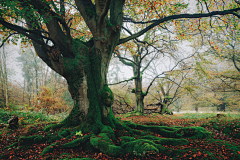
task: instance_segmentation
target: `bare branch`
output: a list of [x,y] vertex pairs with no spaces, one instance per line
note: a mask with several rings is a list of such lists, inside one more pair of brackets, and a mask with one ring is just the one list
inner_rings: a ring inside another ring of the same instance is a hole
[[239,72],[240,72],[240,68],[237,66],[235,57],[235,53],[233,53],[233,55],[232,59],[235,67],[238,71]]
[[[163,75],[167,73],[165,72],[161,72],[163,73],[159,74],[156,76],[154,78],[150,83],[146,91],[146,96],[148,94],[149,90],[153,83],[157,78],[159,78],[160,75]],[[189,56],[185,58],[184,58],[179,61],[178,62],[170,71],[167,72],[169,72],[173,71],[179,64],[180,63],[185,60],[194,56],[194,54]],[[191,68],[187,68],[183,70],[190,69],[191,69]]]
[[[116,54],[120,61],[124,64],[128,66],[134,67],[133,66],[134,63],[135,65],[137,64],[133,61],[127,58],[122,57],[118,54]],[[125,60],[129,61],[131,62],[126,62]]]
[[118,82],[117,83],[109,84],[107,85],[114,85],[119,84],[125,82],[131,81],[137,78],[138,77],[134,77],[130,78],[130,79]]
[[157,26],[161,23],[163,23],[172,20],[186,18],[197,18],[210,17],[216,15],[220,15],[233,14],[234,16],[234,12],[239,11],[240,9],[240,8],[236,8],[234,9],[227,10],[221,11],[214,11],[209,13],[193,14],[182,14],[169,16],[158,20],[154,20],[154,23],[150,25],[144,29],[128,37],[121,39],[120,39],[118,44],[121,44],[138,37],[142,35],[148,31],[156,26]]
[[154,56],[143,69],[141,72],[142,73],[148,68],[150,64],[154,59],[156,56],[157,54],[157,52]]

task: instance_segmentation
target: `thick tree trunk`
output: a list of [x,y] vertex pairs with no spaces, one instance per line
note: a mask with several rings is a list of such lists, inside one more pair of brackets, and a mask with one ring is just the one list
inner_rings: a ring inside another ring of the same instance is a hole
[[[111,55],[108,50],[95,49],[95,47],[89,48],[79,40],[73,40],[73,45],[75,53],[75,59],[69,58],[60,57],[58,63],[52,62],[54,69],[67,80],[68,86],[69,91],[74,101],[74,106],[68,117],[61,124],[72,126],[70,125],[80,125],[84,123],[88,123],[94,126],[99,129],[104,126],[103,124],[107,125],[114,126],[113,122],[114,117],[112,113],[111,106],[113,102],[113,95],[111,91],[107,85],[107,73]],[[100,55],[99,52],[103,52]]]

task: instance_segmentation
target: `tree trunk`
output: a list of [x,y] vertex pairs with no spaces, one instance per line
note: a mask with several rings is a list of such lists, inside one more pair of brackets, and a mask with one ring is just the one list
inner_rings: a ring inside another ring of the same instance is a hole
[[142,90],[142,76],[140,70],[141,67],[138,59],[138,56],[133,56],[134,60],[135,63],[139,65],[133,65],[133,69],[134,77],[137,77],[134,79],[135,87],[135,93],[136,103],[135,110],[136,112],[140,112],[142,115],[144,112],[144,104],[143,99],[144,101],[144,96]]
[[36,80],[36,93],[38,97],[38,72],[37,68],[35,68],[35,72]]
[[225,112],[225,108],[226,104],[224,103],[221,104],[217,106],[217,111],[224,112]]
[[74,40],[73,45],[76,51],[74,59],[68,58],[60,57],[59,63],[52,62],[55,66],[55,70],[66,79],[68,84],[68,88],[74,102],[74,106],[68,117],[61,124],[70,125],[78,125],[86,122],[99,127],[103,126],[103,123],[112,126],[111,118],[114,118],[111,110],[111,106],[113,102],[113,95],[111,91],[107,86],[107,80],[106,78],[111,55],[108,50],[104,50],[105,53],[98,54],[102,51],[94,47],[90,50],[88,47],[78,40]]
[[198,107],[195,107],[195,111],[198,112]]
[[142,113],[143,115],[144,111],[144,104],[143,99],[144,101],[144,96],[142,90],[142,83],[141,78],[137,78],[136,80],[135,78],[135,90],[136,104],[135,111],[138,112]]
[[25,75],[24,78],[24,82],[23,93],[23,97],[22,102],[24,105],[24,100],[25,88]]
[[1,86],[2,94],[2,99],[0,100],[2,100],[0,104],[2,108],[4,105],[5,98],[4,95],[4,79],[3,70],[2,65],[3,67],[3,62],[0,58],[0,76],[1,84],[2,88]]
[[4,45],[3,47],[3,55],[2,60],[3,66],[2,70],[3,68],[3,73],[4,81],[3,79],[5,91],[5,106],[10,109],[8,105],[8,78],[7,74],[6,59],[6,54],[4,50]]

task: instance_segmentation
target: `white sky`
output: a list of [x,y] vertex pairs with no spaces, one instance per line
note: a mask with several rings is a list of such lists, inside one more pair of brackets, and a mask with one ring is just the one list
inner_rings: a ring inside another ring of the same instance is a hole
[[[4,48],[5,53],[7,53],[7,68],[10,72],[10,76],[9,77],[10,81],[15,82],[13,81],[23,82],[22,72],[21,70],[20,63],[18,63],[16,58],[19,56],[20,45],[14,45],[5,43]],[[1,48],[1,53],[3,50],[3,48]]]

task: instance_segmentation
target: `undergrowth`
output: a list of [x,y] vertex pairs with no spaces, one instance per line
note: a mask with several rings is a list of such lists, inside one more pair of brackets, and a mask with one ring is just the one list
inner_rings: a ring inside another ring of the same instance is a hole
[[14,115],[17,115],[19,119],[21,124],[32,124],[38,122],[45,122],[60,121],[64,119],[67,115],[68,114],[63,113],[61,114],[49,115],[45,113],[36,112],[24,111],[25,110],[21,111],[19,110],[13,111],[9,111],[2,109],[0,109],[0,123],[4,123],[7,124],[9,119]]
[[[144,154],[150,154],[146,157],[141,157],[140,153],[134,150],[131,158],[136,159],[217,159],[240,159],[240,134],[240,120],[239,115],[226,114],[226,117],[217,118],[216,113],[199,114],[195,113],[186,113],[188,114],[162,115],[157,114],[147,115],[133,115],[129,114],[125,115],[116,115],[116,118],[124,123],[128,123],[133,122],[137,124],[145,125],[149,126],[149,130],[142,130],[136,126],[137,129],[146,133],[147,135],[143,136],[129,137],[129,132],[124,132],[122,139],[112,140],[117,147],[120,141],[127,141],[131,138],[142,139],[143,137],[145,141],[152,140],[154,136],[156,142],[161,141],[166,150],[165,152],[155,155],[151,155],[151,153],[141,153]],[[77,127],[56,129],[48,131],[44,130],[44,128],[53,122],[60,121],[56,117],[34,112],[14,111],[11,112],[0,110],[0,123],[7,123],[7,121],[12,115],[16,115],[25,120],[25,124],[21,122],[18,130],[12,130],[5,128],[0,129],[0,154],[0,159],[72,159],[129,159],[128,154],[118,158],[109,156],[93,148],[85,148],[79,147],[79,143],[84,143],[91,135],[82,134],[82,131]],[[182,139],[174,145],[164,144],[162,141],[169,140],[165,142],[171,141],[171,137],[166,139],[163,135],[158,134],[153,131],[149,125],[156,126],[165,126],[169,127],[176,126],[187,127],[200,126],[213,133],[213,138],[203,139],[198,139],[186,138]],[[120,130],[114,133],[120,134]],[[96,137],[97,140],[100,137]]]

